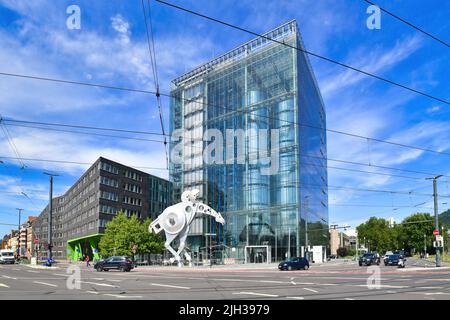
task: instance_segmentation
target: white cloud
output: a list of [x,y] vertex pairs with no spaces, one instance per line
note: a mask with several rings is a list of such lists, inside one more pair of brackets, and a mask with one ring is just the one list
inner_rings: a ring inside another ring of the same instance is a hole
[[[422,43],[422,38],[418,36],[414,36],[397,42],[394,47],[389,50],[385,48],[371,48],[368,50],[367,46],[358,48],[349,58],[347,64],[370,73],[373,73],[379,75],[383,72],[392,68],[400,62],[405,60],[421,47]],[[324,96],[330,96],[345,88],[358,83],[363,80],[369,79],[369,77],[361,73],[348,69],[330,77],[318,81],[321,83],[321,91]]]
[[116,15],[110,18],[112,27],[119,35],[120,39],[122,43],[127,44],[130,42],[131,31],[130,30],[130,24],[119,14]]

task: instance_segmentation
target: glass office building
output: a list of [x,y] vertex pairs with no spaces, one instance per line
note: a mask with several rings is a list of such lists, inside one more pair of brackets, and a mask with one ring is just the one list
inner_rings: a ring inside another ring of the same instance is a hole
[[[248,262],[276,261],[292,256],[304,255],[306,242],[311,246],[329,246],[326,145],[326,121],[324,105],[307,55],[297,48],[304,49],[296,21],[291,21],[218,57],[173,80],[171,107],[171,133],[179,129],[183,130],[183,140],[172,136],[170,176],[173,183],[175,201],[179,200],[182,191],[188,189],[199,189],[202,200],[221,212],[226,220],[224,228],[208,217],[198,218],[192,226],[189,244],[193,252],[204,258],[217,255]],[[203,152],[212,140],[207,141],[206,133],[213,129],[223,133],[223,147],[211,152],[215,156],[222,155],[223,163],[204,163]],[[274,163],[253,159],[262,149],[264,142],[271,148],[263,148],[278,158],[278,169],[275,173],[269,174],[262,172]],[[254,128],[267,130],[267,138]],[[181,156],[182,161],[173,161],[175,156]],[[278,142],[270,135],[277,132]],[[233,135],[226,134],[230,128]]]

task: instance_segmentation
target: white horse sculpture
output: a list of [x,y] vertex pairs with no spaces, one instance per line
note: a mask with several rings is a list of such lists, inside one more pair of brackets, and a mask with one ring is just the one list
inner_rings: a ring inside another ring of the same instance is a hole
[[[185,242],[189,231],[190,225],[197,213],[209,215],[215,218],[218,223],[225,224],[225,221],[221,215],[210,207],[197,200],[199,190],[195,189],[190,191],[184,191],[181,197],[182,201],[165,209],[149,226],[149,233],[153,232],[157,234],[164,230],[166,238],[165,244],[165,248],[171,252],[175,256],[169,259],[172,264],[175,260],[178,262],[178,266],[182,266],[181,255],[184,250],[184,256],[191,266],[192,257],[185,251]],[[171,247],[171,243],[178,237],[180,242],[177,252]]]

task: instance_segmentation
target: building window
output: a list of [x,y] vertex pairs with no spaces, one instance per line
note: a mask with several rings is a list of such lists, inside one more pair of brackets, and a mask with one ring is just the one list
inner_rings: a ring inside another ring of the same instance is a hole
[[118,168],[110,164],[101,162],[103,163],[100,164],[100,169],[114,174],[118,174],[119,172]]
[[139,199],[131,197],[126,196],[123,198],[123,202],[126,204],[134,205],[139,206],[143,205],[142,204],[142,203],[141,199]]
[[100,205],[100,213],[108,214],[112,214],[113,215],[117,214],[117,208],[105,205]]
[[142,182],[143,180],[142,176],[134,172],[132,172],[128,170],[126,170],[124,174],[125,176],[126,177],[132,179],[136,181]]
[[100,183],[104,185],[106,185],[112,187],[118,188],[118,184],[119,185],[117,180],[113,179],[103,176],[101,176],[100,179]]
[[139,186],[132,184],[126,183],[124,187],[125,190],[136,193],[142,194],[142,188]]
[[115,193],[103,191],[100,191],[100,196],[98,196],[102,199],[113,201],[118,201],[118,195]]

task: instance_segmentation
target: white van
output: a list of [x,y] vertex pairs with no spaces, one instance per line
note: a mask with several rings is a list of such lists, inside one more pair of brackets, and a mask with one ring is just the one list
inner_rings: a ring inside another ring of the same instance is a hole
[[14,264],[15,262],[14,251],[12,250],[6,249],[2,249],[4,250],[0,250],[0,264]]

